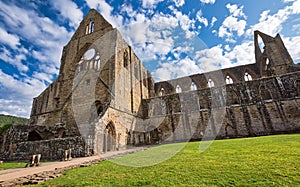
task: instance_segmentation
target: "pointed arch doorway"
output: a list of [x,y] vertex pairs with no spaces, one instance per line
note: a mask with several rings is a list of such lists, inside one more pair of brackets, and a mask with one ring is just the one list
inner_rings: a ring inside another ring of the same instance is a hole
[[116,148],[116,132],[115,127],[113,123],[114,122],[109,122],[104,131],[103,144],[103,152],[105,152],[114,151]]

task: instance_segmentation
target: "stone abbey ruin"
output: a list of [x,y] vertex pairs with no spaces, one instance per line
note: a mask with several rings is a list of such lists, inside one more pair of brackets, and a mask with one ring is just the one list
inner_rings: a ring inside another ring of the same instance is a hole
[[[90,10],[69,42],[63,50],[59,75],[55,81],[37,97],[33,101],[29,124],[15,125],[6,132],[2,138],[1,153],[1,160],[28,160],[31,154],[42,154],[42,159],[51,160],[61,159],[66,150],[72,150],[72,157],[79,157],[127,148],[131,146],[182,141],[221,138],[247,137],[283,133],[300,132],[300,65],[294,64],[280,36],[272,37],[258,31],[254,32],[255,63],[201,74],[197,74],[162,82],[155,82],[150,73],[143,65],[132,49],[123,39],[118,30],[114,28],[95,10]],[[260,37],[264,44],[264,51],[259,47],[258,38]]]

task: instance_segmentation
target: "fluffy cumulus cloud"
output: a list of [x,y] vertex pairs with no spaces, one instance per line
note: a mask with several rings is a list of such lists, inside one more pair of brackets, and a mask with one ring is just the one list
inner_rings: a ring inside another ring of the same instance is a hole
[[185,4],[185,0],[174,0],[175,5],[178,7],[180,7],[184,5]]
[[196,14],[196,18],[200,23],[204,24],[205,28],[206,27],[208,26],[208,22],[207,18],[206,18],[202,15],[202,11],[200,9]]
[[[127,42],[132,45],[134,49],[137,54],[144,62],[154,60],[165,58],[165,54],[166,55],[174,48],[177,35],[174,35],[174,33],[183,32],[186,38],[191,38],[197,34],[195,25],[196,21],[183,13],[173,6],[169,6],[170,13],[166,14],[161,12],[152,12],[144,11],[144,9],[134,10],[131,5],[123,4],[121,8],[122,18],[122,25],[120,21],[118,28]],[[116,17],[121,15],[113,14],[114,9],[110,6],[105,14],[111,18]],[[100,8],[96,1],[91,0],[87,0],[87,4],[91,7],[97,8],[101,12]],[[180,6],[184,4],[184,1],[174,1],[176,6]],[[148,3],[152,3],[152,5],[159,3],[158,1],[147,1]],[[206,23],[204,19],[205,18],[201,18],[205,25]],[[146,3],[144,0],[142,3]]]
[[45,89],[46,86],[45,86],[44,82],[34,78],[27,77],[21,80],[18,80],[17,78],[7,74],[0,70],[0,95],[2,96],[0,99],[0,113],[9,114],[19,116],[28,117],[30,113],[30,109],[32,101],[32,98],[38,95],[41,91]]
[[201,3],[210,4],[214,4],[216,0],[200,0]]
[[216,17],[212,17],[210,25],[210,27],[213,27],[216,22],[217,22],[217,18]]
[[178,21],[181,28],[185,33],[185,37],[189,39],[198,34],[197,30],[196,32],[195,29],[195,20],[190,18],[188,15],[184,14],[176,9],[171,7],[170,9],[174,12],[173,13]]
[[39,16],[38,13],[31,10],[27,10],[22,8],[15,5],[10,5],[0,2],[0,14],[8,29],[15,33],[22,36],[23,40],[31,42],[34,46],[38,47],[43,56],[45,56],[48,58],[47,62],[51,64],[55,63],[58,68],[60,59],[62,48],[67,42],[70,37],[72,33],[67,31],[65,27],[60,26],[55,23],[48,17]]
[[28,108],[30,108],[32,103],[27,100],[12,100],[0,99],[0,113],[3,114],[7,115],[11,115],[28,118],[30,114]]
[[300,63],[300,51],[298,47],[294,47],[297,46],[299,46],[300,42],[300,36],[297,36],[293,37],[282,37],[284,43],[291,56],[294,61],[294,63]]
[[29,70],[28,66],[24,65],[23,62],[27,59],[25,55],[23,54],[15,54],[17,55],[12,54],[12,52],[6,48],[0,48],[0,59],[8,63],[17,68],[20,72],[25,72]]
[[[220,44],[207,49],[200,50],[195,53],[194,59],[187,57],[183,59],[178,58],[170,63],[161,63],[159,68],[154,71],[153,75],[157,80],[161,81],[184,76],[196,73],[201,73],[220,69],[221,68],[227,68],[236,66],[241,65],[250,64],[255,62],[253,43],[253,41],[245,41],[244,43],[234,46],[230,51],[228,45],[224,46]],[[174,53],[181,51],[181,49],[175,50],[172,52]],[[299,58],[299,52],[298,55]]]
[[[59,25],[48,17],[41,14],[32,9],[25,6],[21,7],[15,4],[0,2],[0,10],[1,22],[5,25],[5,29],[0,27],[1,42],[0,49],[0,55],[1,63],[6,63],[11,65],[16,68],[16,72],[13,76],[0,70],[0,113],[12,114],[25,117],[29,117],[32,98],[38,95],[46,87],[46,83],[51,83],[59,68],[62,48],[67,42],[74,31],[69,31],[64,27]],[[53,1],[53,6],[61,15],[69,20],[69,25],[75,27],[79,22],[82,17],[82,13],[75,4],[70,1],[66,1],[58,3]],[[65,12],[63,5],[68,6],[72,12]],[[41,63],[32,64],[32,61]],[[35,66],[29,71],[29,70],[31,66]],[[33,59],[30,63],[29,59]]]
[[69,0],[59,1],[61,0],[53,0],[49,2],[52,3],[53,7],[58,10],[61,15],[65,18],[70,21],[69,25],[74,28],[77,28],[79,24],[83,17],[83,13],[73,1]]
[[209,49],[205,49],[197,52],[196,55],[195,59],[201,64],[201,71],[204,72],[215,70],[221,68],[221,64],[229,64],[230,62],[230,60],[229,59],[224,57],[223,48],[222,50],[222,45],[218,45]]
[[224,19],[223,23],[222,24],[219,29],[218,34],[219,37],[224,38],[228,42],[236,42],[235,38],[235,34],[237,34],[237,36],[240,36],[244,34],[246,26],[246,17],[244,13],[243,12],[243,6],[238,7],[238,5],[234,4],[235,5],[227,4],[226,6],[230,13],[230,15]]
[[270,14],[270,10],[266,10],[261,13],[260,18],[258,23],[250,27],[246,32],[250,37],[255,30],[259,30],[270,35],[275,35],[280,32],[281,32],[283,23],[286,22],[291,15],[298,14],[300,13],[300,0],[295,0],[292,5],[286,7],[282,9],[278,10],[278,12],[274,14]]
[[7,31],[0,27],[0,42],[6,44],[11,47],[11,48],[16,49],[19,44],[20,46],[20,40],[18,36],[13,34],[8,33]]
[[86,0],[87,5],[91,8],[97,9],[109,23],[111,23],[113,27],[122,27],[123,17],[120,15],[114,15],[112,12],[114,8],[108,4],[105,0]]
[[164,0],[142,0],[142,7],[145,8],[151,9],[155,8],[157,4],[163,1]]
[[201,70],[197,63],[195,61],[188,57],[182,59],[167,63],[160,63],[160,68],[156,69],[153,73],[153,77],[157,80],[159,81],[168,80],[179,77],[182,77],[187,75],[194,74],[201,72]]

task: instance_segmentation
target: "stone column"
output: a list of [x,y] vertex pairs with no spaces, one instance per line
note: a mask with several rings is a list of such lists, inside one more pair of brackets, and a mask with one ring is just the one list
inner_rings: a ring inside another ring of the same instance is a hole
[[103,152],[106,153],[107,151],[108,142],[107,144],[108,135],[108,131],[106,128],[104,131],[104,140],[103,145],[104,147]]

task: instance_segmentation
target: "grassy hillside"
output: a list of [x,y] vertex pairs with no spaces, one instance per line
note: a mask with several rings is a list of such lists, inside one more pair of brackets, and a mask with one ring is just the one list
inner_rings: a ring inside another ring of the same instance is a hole
[[94,166],[74,169],[64,173],[64,176],[48,181],[40,186],[300,186],[300,134],[293,134],[291,135],[281,135],[239,139],[220,140],[214,141],[210,147],[204,152],[199,152],[199,142],[190,142],[179,152],[173,157],[157,165],[145,167],[127,167],[115,163],[120,162],[129,164],[138,161],[154,160],[175,147],[183,144],[177,144],[163,145],[146,150],[146,151],[124,156],[111,161],[103,161]]
[[10,127],[14,124],[23,124],[28,122],[28,119],[24,118],[18,117],[7,115],[0,114],[0,135],[4,132]]
[[8,115],[0,114],[0,124],[9,124],[7,123],[18,124],[27,123],[28,121],[28,119],[26,118],[12,116]]

